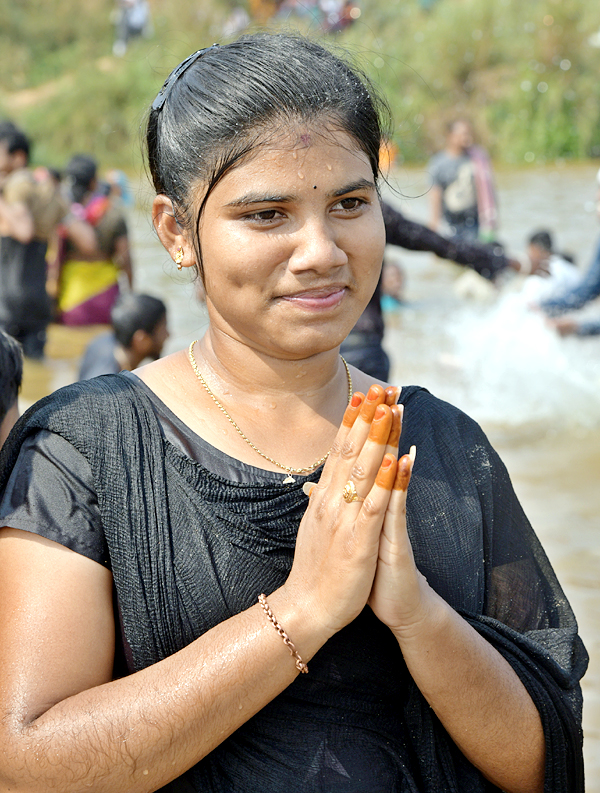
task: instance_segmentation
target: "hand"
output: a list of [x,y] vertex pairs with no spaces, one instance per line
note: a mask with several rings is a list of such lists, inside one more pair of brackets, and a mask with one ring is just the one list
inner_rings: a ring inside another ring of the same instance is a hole
[[416,567],[406,524],[406,498],[416,454],[416,447],[412,446],[409,455],[404,455],[397,463],[393,488],[386,513],[380,538],[377,567],[373,586],[368,602],[376,616],[391,629],[399,640],[417,630],[425,618],[431,616],[433,608],[439,604],[439,598],[429,586],[425,578]]
[[[284,588],[289,599],[307,611],[315,630],[322,632],[324,641],[355,618],[365,606],[371,590],[377,564],[380,535],[395,477],[396,457],[388,452],[397,450],[401,426],[401,408],[394,404],[398,395],[398,389],[384,390],[380,385],[371,386],[367,397],[356,393],[347,409],[319,483],[311,491],[309,505],[299,529],[293,566]],[[344,487],[349,482],[353,483],[360,499],[349,503],[344,498]]]
[[573,335],[577,333],[580,324],[575,320],[568,317],[559,317],[561,318],[547,319],[546,322],[547,326],[552,328],[558,332],[562,336]]

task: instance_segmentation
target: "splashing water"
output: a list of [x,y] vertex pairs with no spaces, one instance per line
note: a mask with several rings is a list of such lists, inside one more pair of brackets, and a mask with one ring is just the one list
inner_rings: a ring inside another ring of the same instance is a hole
[[527,425],[600,426],[600,339],[562,338],[547,325],[543,316],[527,309],[516,295],[506,295],[493,307],[484,312],[464,309],[448,329],[455,358],[461,374],[458,396],[461,404],[482,423],[515,426]]

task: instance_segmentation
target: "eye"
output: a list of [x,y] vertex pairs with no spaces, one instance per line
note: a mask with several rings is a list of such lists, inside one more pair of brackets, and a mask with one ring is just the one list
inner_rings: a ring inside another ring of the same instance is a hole
[[260,223],[267,223],[279,220],[282,216],[281,212],[275,209],[265,209],[245,215],[244,220],[257,222]]
[[349,198],[344,198],[339,201],[334,208],[339,207],[345,211],[350,212],[355,211],[361,208],[367,203],[364,199],[357,197],[347,197]]

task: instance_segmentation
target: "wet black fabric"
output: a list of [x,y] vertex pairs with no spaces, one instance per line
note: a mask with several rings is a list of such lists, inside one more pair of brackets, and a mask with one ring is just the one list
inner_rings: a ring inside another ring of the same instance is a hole
[[[20,420],[0,458],[0,490],[26,436],[42,427],[63,436],[88,460],[93,474],[125,630],[137,670],[177,651],[213,626],[255,603],[260,591],[271,592],[284,582],[291,566],[297,526],[307,503],[300,484],[251,485],[228,482],[188,458],[162,437],[150,400],[141,388],[121,374],[71,386],[38,403]],[[459,411],[412,386],[401,392],[406,416],[399,451],[415,443],[419,452],[407,504],[410,534],[418,566],[433,587],[502,653],[522,680],[540,711],[547,742],[546,793],[583,793],[580,716],[581,698],[578,682],[588,661],[570,608],[512,490],[507,473],[478,426]],[[170,789],[179,791],[184,783],[197,792],[258,793],[301,791],[472,793],[495,790],[459,752],[412,681],[392,634],[367,609],[352,623],[331,639],[311,661],[310,673],[300,677]]]
[[386,234],[386,243],[411,250],[432,252],[441,258],[450,260],[473,269],[485,278],[493,280],[497,274],[508,267],[508,261],[501,246],[497,244],[484,244],[476,241],[456,238],[449,239],[421,224],[410,220],[385,202],[381,202]]
[[[21,446],[20,453],[0,498],[0,525],[41,535],[110,568],[110,560],[90,465],[80,452],[60,435],[42,429],[29,435]],[[276,483],[285,478],[285,474],[268,471],[248,465],[229,456],[209,444],[191,430],[133,373],[123,372],[123,376],[132,380],[145,392],[151,401],[163,435],[173,446],[192,459],[202,463],[211,472],[233,482],[259,483]]]

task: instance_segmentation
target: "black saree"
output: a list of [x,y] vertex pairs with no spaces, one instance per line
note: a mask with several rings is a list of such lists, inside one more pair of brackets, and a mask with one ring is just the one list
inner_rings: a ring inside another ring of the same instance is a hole
[[[118,374],[69,387],[38,403],[22,418],[0,458],[0,489],[4,484],[24,438],[41,427],[62,435],[88,460],[92,470],[124,626],[135,669],[141,669],[179,650],[215,625],[254,604],[260,591],[272,592],[285,581],[292,564],[296,532],[307,501],[301,488],[304,478],[291,485],[229,482],[188,458],[164,438],[147,394],[129,378]],[[408,386],[400,395],[406,411],[399,452],[416,443],[419,450],[406,508],[416,562],[432,586],[506,658],[525,685],[540,712],[547,743],[546,793],[583,793],[580,679],[588,662],[572,611],[516,498],[505,469],[478,426],[459,411],[418,388]],[[460,753],[411,679],[395,639],[368,609],[335,636],[312,658],[309,675],[303,675],[168,790],[282,793],[289,790],[356,793],[446,793],[475,793],[496,790]]]

